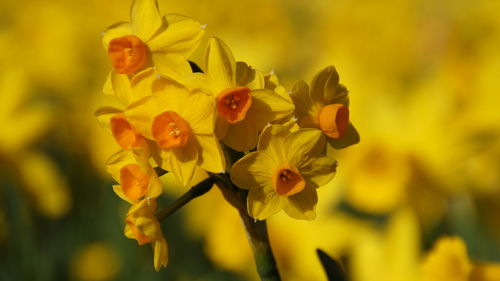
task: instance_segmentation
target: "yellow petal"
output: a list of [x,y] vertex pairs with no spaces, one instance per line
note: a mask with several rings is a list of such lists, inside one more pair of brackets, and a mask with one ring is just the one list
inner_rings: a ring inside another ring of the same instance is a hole
[[263,74],[247,65],[245,62],[238,61],[236,64],[236,73],[235,77],[237,85],[242,86],[246,86],[252,89],[263,89],[265,85],[264,78]]
[[194,134],[211,134],[214,132],[216,112],[215,114],[215,101],[213,97],[206,94],[206,93],[196,90],[195,90],[186,98],[184,106],[184,110],[180,112],[190,125],[191,129]]
[[112,71],[110,75],[110,78],[113,91],[114,94],[120,102],[126,106],[127,105],[131,102],[130,98],[132,97],[132,90],[130,82],[128,75],[124,74],[120,74],[114,71]]
[[133,33],[131,24],[128,22],[119,22],[117,23],[112,25],[107,28],[102,34],[102,40],[103,46],[106,51],[108,50],[109,43],[112,39],[128,35],[132,35]]
[[287,99],[283,97],[271,90],[267,89],[263,89],[261,90],[252,90],[252,106],[247,114],[247,118],[251,119],[254,123],[256,128],[261,131],[266,124],[270,122],[287,116],[294,112],[294,105],[292,101]]
[[322,157],[312,157],[301,163],[301,165],[297,167],[304,178],[308,184],[315,188],[320,187],[330,182],[334,178],[336,173],[337,162],[335,159],[328,157],[324,156]]
[[152,52],[174,53],[181,55],[186,58],[191,55],[193,51],[197,48],[204,34],[205,30],[200,23],[188,17],[175,14],[168,14],[164,19],[167,23],[166,29],[163,30],[148,42],[148,46]]
[[291,217],[296,219],[311,220],[315,219],[316,215],[315,209],[318,199],[317,193],[315,189],[307,186],[304,190],[287,198],[287,202],[283,208],[286,213]]
[[302,129],[298,131],[293,133],[292,133],[285,138],[284,145],[287,150],[286,153],[286,158],[290,164],[297,166],[301,166],[301,162],[309,156],[313,156],[317,155],[325,150],[325,140],[323,135],[321,131],[317,129]]
[[252,152],[246,155],[235,163],[232,167],[231,172],[231,181],[239,187],[243,189],[263,189],[268,190],[272,189],[272,175],[278,164],[269,154],[263,151],[258,151],[256,152]]
[[324,69],[316,75],[311,83],[311,87],[310,96],[311,101],[320,103],[325,104],[340,103],[348,106],[348,100],[347,91],[343,86],[339,85],[339,76],[334,66],[329,66]]
[[131,91],[130,102],[133,102],[142,98],[148,96],[152,95],[156,87],[160,88],[162,83],[160,78],[159,78],[157,73],[154,68],[147,68],[135,74],[131,79],[130,82]]
[[119,109],[109,106],[106,106],[98,108],[94,114],[99,124],[103,128],[109,133],[111,134],[110,119],[117,114],[122,113],[123,111]]
[[204,60],[205,70],[212,81],[214,88],[215,95],[224,90],[235,86],[236,63],[232,53],[226,44],[221,40],[213,36],[209,41]]
[[180,82],[183,82],[183,77],[192,74],[191,68],[188,61],[183,55],[167,53],[153,53],[152,56],[153,63],[156,67],[157,70],[161,75],[170,77]]
[[260,151],[265,151],[278,163],[284,163],[285,161],[286,151],[284,145],[284,141],[286,137],[291,133],[288,128],[282,125],[269,125],[263,130],[259,138],[257,150]]
[[103,93],[107,95],[112,95],[114,94],[111,81],[111,73],[114,71],[110,71],[106,77],[102,90]]
[[258,139],[258,131],[255,127],[253,123],[250,119],[246,119],[234,124],[229,124],[225,137],[222,140],[224,144],[237,151],[249,151],[256,147]]
[[169,163],[171,167],[173,173],[182,185],[187,186],[191,180],[195,169],[198,163],[199,157],[198,147],[194,141],[190,140],[185,146],[172,150],[169,156]]
[[215,173],[224,173],[226,168],[225,159],[224,154],[216,137],[212,134],[213,135],[197,135],[196,138],[199,144],[201,153],[200,158],[201,161],[200,166],[204,169],[210,172]]
[[134,33],[145,42],[149,40],[158,30],[162,25],[162,19],[159,12],[156,0],[134,0],[132,3],[130,13],[131,23]]
[[298,81],[293,85],[292,90],[291,96],[293,101],[295,105],[295,112],[296,116],[299,120],[303,118],[309,114],[309,110],[313,107],[309,96],[309,86],[303,81]]
[[248,193],[247,204],[248,211],[250,216],[256,219],[261,220],[265,220],[270,216],[278,212],[283,208],[284,198],[279,196],[274,190],[265,191],[260,188],[258,189],[253,189]]
[[166,241],[164,238],[154,242],[154,266],[156,271],[159,271],[162,266],[165,268],[168,262],[168,246]]

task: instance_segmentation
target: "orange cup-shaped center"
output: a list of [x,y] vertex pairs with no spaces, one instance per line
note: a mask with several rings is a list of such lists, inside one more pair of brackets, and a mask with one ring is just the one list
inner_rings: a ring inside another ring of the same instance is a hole
[[342,138],[345,134],[347,130],[349,123],[349,112],[348,107],[342,104],[330,104],[323,107],[319,115],[319,124],[320,128],[326,136],[334,139],[338,139]]
[[245,119],[247,113],[252,104],[251,90],[247,87],[242,86],[242,87],[229,88],[220,93],[217,98],[217,106],[219,115],[223,117],[226,121],[232,124],[236,123]]
[[273,181],[274,187],[277,193],[281,196],[290,196],[295,194],[301,191],[305,188],[305,180],[297,169],[297,168],[292,165],[287,164],[281,166],[277,169],[273,175]]
[[153,237],[149,237],[142,233],[136,225],[132,216],[130,216],[126,218],[126,223],[132,232],[134,237],[137,241],[139,245],[143,245],[147,243],[151,242],[154,240]]
[[123,114],[119,114],[112,117],[110,122],[112,134],[119,145],[124,149],[128,149],[134,146],[140,146],[145,139],[141,135],[136,133],[135,131],[129,123],[125,118]]
[[191,134],[191,130],[188,123],[180,116],[176,112],[172,111],[166,111],[155,117],[152,127],[152,132],[153,136],[156,140],[159,146],[164,149],[171,149],[184,146],[188,141]]
[[147,173],[144,172],[138,164],[128,164],[120,169],[120,183],[124,194],[129,198],[134,201],[141,199],[146,193],[148,188],[150,177]]
[[108,55],[114,68],[117,73],[124,74],[132,74],[136,72],[142,68],[146,62],[147,58],[147,47],[143,41],[136,36],[132,35],[128,35],[121,37],[115,38],[110,41],[108,48]]

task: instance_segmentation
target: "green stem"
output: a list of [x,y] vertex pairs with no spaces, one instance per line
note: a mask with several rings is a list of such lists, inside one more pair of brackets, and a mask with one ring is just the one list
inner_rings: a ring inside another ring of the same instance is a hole
[[199,197],[209,191],[212,187],[215,181],[215,177],[210,177],[200,182],[194,186],[188,191],[180,197],[168,207],[156,213],[156,218],[161,222],[172,214],[195,198]]
[[254,254],[254,258],[256,263],[257,271],[262,281],[281,281],[281,279],[274,256],[272,252],[271,246],[268,235],[266,221],[257,221],[248,215],[246,204],[247,192],[238,188],[232,184],[227,175],[213,175],[216,179],[217,184],[226,200],[234,207],[237,209],[244,225],[246,231]]

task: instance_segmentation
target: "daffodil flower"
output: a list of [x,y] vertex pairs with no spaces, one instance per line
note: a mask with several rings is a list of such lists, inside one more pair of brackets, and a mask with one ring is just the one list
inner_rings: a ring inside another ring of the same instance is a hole
[[130,12],[130,22],[119,22],[106,29],[103,34],[103,44],[113,67],[104,88],[104,92],[111,93],[110,81],[114,75],[132,75],[149,66],[155,66],[161,74],[173,77],[191,70],[187,58],[196,49],[204,33],[204,26],[190,18],[174,14],[160,15],[156,0],[133,0]]
[[155,142],[160,150],[160,155],[163,160],[162,167],[172,172],[183,185],[187,185],[190,181],[197,166],[214,173],[222,173],[225,169],[225,159],[218,141],[214,133],[215,119],[215,101],[211,96],[199,90],[190,90],[171,79],[160,78],[160,85],[153,87],[153,95],[141,99],[131,104],[125,111],[125,118],[141,135]]
[[293,112],[294,106],[292,101],[270,89],[265,89],[265,79],[263,74],[251,68],[243,62],[236,62],[230,50],[222,40],[214,37],[209,40],[204,60],[204,74],[198,73],[193,76],[198,83],[191,81],[185,83],[207,90],[215,97],[217,108],[216,135],[223,143],[237,151],[248,151],[256,147],[258,135],[267,123],[285,117]]
[[162,232],[160,224],[154,215],[154,211],[156,208],[156,201],[153,199],[149,200],[143,200],[129,208],[126,218],[126,225],[124,231],[125,236],[132,239],[135,239],[140,246],[150,242],[154,251],[154,266],[156,271],[160,270],[161,266],[165,267],[168,261],[168,246]]
[[348,91],[343,85],[339,84],[339,76],[336,70],[333,66],[329,66],[320,72],[314,77],[310,87],[303,81],[299,81],[293,86],[291,95],[295,104],[296,112],[296,116],[301,127],[306,128],[319,128],[327,138],[327,141],[330,146],[337,149],[343,148],[359,142],[359,135],[349,120],[349,102]]
[[238,187],[249,190],[247,204],[249,214],[256,219],[263,220],[283,209],[292,218],[311,220],[315,218],[315,208],[318,199],[316,189],[326,184],[334,178],[337,162],[328,156],[322,156],[325,146],[324,138],[321,131],[316,129],[301,129],[292,133],[285,127],[281,125],[269,125],[262,133],[259,139],[257,151],[249,153],[234,164],[232,168],[231,179]]
[[149,198],[157,198],[162,192],[162,184],[153,168],[149,163],[148,156],[143,148],[136,148],[131,150],[122,150],[112,155],[106,164],[108,171],[111,175],[119,184],[113,186],[114,191],[119,197],[132,204],[135,204],[144,199]]

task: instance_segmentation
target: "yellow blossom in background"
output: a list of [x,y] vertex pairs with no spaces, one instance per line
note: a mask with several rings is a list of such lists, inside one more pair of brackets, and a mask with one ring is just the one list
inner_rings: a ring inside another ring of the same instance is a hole
[[320,155],[324,148],[324,139],[318,129],[305,129],[290,133],[286,127],[279,125],[271,125],[264,130],[260,137],[257,151],[248,154],[234,164],[231,171],[231,179],[238,187],[249,190],[247,202],[249,214],[256,219],[263,220],[283,209],[292,218],[311,220],[316,217],[315,207],[318,199],[316,189],[326,184],[334,178],[337,163],[334,159]]
[[95,242],[86,245],[76,253],[71,262],[71,275],[78,280],[85,281],[102,281],[113,280],[119,272],[121,265],[120,258],[117,254],[115,249],[109,245],[101,242]]

